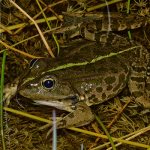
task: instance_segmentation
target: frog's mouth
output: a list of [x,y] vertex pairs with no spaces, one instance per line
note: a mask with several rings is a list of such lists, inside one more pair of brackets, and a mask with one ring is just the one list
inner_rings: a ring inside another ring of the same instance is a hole
[[33,100],[35,103],[36,104],[49,106],[54,107],[58,109],[64,110],[70,112],[72,112],[74,110],[75,106],[75,105],[79,100],[79,99],[78,95],[73,95],[75,96],[70,96],[66,98],[62,99],[55,100],[57,99],[53,100]]

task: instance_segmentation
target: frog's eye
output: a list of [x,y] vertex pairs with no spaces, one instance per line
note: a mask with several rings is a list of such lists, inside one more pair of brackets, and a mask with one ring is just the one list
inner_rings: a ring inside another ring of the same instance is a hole
[[32,74],[37,75],[40,73],[38,72],[42,72],[47,68],[47,64],[48,64],[46,59],[42,58],[44,59],[40,58],[42,59],[33,59],[30,63],[30,64],[29,68]]
[[32,59],[29,65],[30,69],[33,67],[38,60],[39,59]]
[[42,82],[42,86],[46,89],[50,89],[54,88],[55,84],[55,80],[51,78],[47,78],[46,80],[45,78]]

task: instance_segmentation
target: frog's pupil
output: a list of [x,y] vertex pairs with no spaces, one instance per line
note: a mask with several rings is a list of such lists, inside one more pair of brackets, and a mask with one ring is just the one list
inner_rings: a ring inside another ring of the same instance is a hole
[[47,79],[49,80],[45,80],[43,83],[43,86],[49,89],[51,89],[54,85],[54,80]]

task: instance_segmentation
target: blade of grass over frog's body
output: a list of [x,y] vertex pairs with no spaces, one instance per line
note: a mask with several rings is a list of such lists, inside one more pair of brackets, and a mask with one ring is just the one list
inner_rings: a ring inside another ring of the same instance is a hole
[[108,35],[111,28],[111,22],[110,11],[109,6],[107,0],[105,0],[105,1],[107,8],[108,20],[108,29],[107,33]]
[[127,14],[131,13],[130,12],[130,0],[128,0],[127,7]]
[[[127,7],[127,14],[131,13],[130,12],[130,0],[128,0]],[[130,30],[128,30],[128,36],[130,40],[132,39]]]
[[5,139],[4,134],[3,119],[3,95],[4,81],[4,73],[5,67],[6,55],[6,51],[3,52],[2,64],[1,73],[0,88],[0,130],[1,134],[0,132],[1,137],[2,145],[3,150],[6,150]]
[[84,150],[84,146],[83,143],[79,146],[81,146],[80,150]]

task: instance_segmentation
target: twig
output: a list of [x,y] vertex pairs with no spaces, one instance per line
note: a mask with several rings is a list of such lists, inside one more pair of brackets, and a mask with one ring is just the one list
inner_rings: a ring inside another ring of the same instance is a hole
[[121,114],[131,101],[129,97],[125,97],[129,100],[127,102],[123,107],[117,114],[109,124],[108,123],[107,129],[111,127],[113,123],[117,121],[117,120]]
[[[26,23],[19,23],[21,24],[12,25],[5,28],[8,30],[13,30],[23,27],[25,25],[29,25]],[[47,20],[50,21],[57,20],[57,17],[53,16],[52,17],[48,17]],[[45,22],[45,19],[43,18],[41,19],[35,20],[36,23],[41,23]],[[5,30],[0,28],[0,33],[1,33],[5,32]],[[63,18],[63,16],[61,15],[59,15],[59,18]],[[33,22],[30,23],[29,21],[30,26],[31,25],[33,25]]]
[[11,30],[10,30],[2,24],[0,22],[0,28],[1,28],[6,31],[10,34],[13,34]]
[[41,57],[34,56],[19,50],[15,48],[8,45],[2,41],[0,39],[0,44],[4,45],[5,47],[19,53],[28,57],[33,58],[43,58]]

